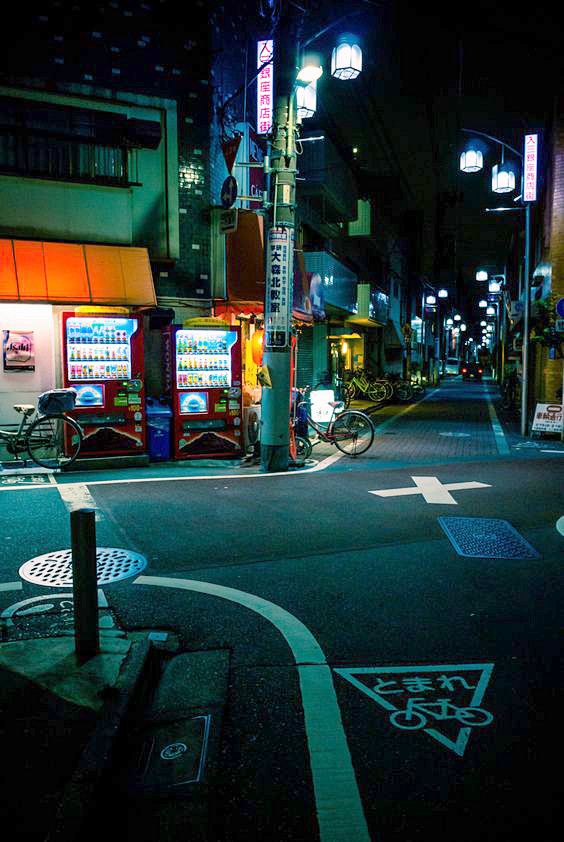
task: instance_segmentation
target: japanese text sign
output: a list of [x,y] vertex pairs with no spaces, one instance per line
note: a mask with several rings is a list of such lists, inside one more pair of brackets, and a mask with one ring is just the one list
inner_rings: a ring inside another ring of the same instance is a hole
[[536,201],[537,197],[537,179],[538,157],[538,134],[525,134],[523,165],[523,201],[528,202]]
[[258,134],[266,134],[271,130],[272,124],[273,100],[274,91],[273,86],[274,79],[272,57],[273,59],[273,40],[257,41],[257,68],[262,68],[257,78],[257,130]]
[[288,347],[290,343],[292,300],[292,288],[290,284],[293,266],[293,230],[282,226],[270,228],[268,244],[267,266],[265,300],[265,347],[282,349]]

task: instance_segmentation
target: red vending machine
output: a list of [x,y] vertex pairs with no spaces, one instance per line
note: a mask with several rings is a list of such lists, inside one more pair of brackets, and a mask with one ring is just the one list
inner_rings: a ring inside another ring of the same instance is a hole
[[240,327],[183,327],[172,325],[164,330],[165,385],[172,399],[173,419],[173,447],[175,459],[239,457],[242,453],[243,447],[242,437],[241,336]]
[[78,394],[74,413],[84,430],[84,437],[80,457],[139,454],[146,450],[146,432],[143,377],[144,370],[142,325],[141,316],[62,313],[62,323],[64,384],[76,388]]

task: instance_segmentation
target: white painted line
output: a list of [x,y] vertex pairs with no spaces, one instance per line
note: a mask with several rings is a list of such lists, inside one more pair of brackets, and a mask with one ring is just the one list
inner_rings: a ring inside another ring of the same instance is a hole
[[86,508],[95,510],[95,520],[99,521],[103,520],[103,516],[100,512],[96,504],[85,483],[77,483],[75,484],[57,484],[56,486],[63,502],[69,512],[77,509]]
[[0,583],[0,592],[6,592],[14,590],[22,590],[24,584],[20,581],[15,582],[10,582]]
[[45,484],[41,485],[19,485],[0,487],[0,492],[26,491],[33,490],[48,490],[64,488],[69,489],[95,486],[100,485],[129,484],[201,480],[217,480],[236,479],[267,478],[277,476],[289,477],[322,471],[346,455],[339,451],[327,457],[316,465],[309,468],[284,472],[241,474],[178,476],[146,477],[132,478],[121,478],[109,480],[90,480],[86,482]]
[[556,523],[556,529],[559,533],[560,534],[564,536],[564,516],[561,516]]
[[206,582],[165,577],[139,576],[133,584],[177,588],[206,594],[235,602],[259,614],[274,625],[287,642],[292,652],[298,672],[308,748],[314,788],[317,816],[321,842],[371,842],[337,700],[330,669],[323,652],[309,629],[294,616],[281,607],[258,596],[239,590]]
[[457,505],[457,503],[450,493],[451,490],[460,490],[492,487],[488,484],[474,481],[442,484],[437,477],[431,476],[411,476],[414,482],[416,487],[411,487],[369,491],[367,492],[382,497],[408,496],[412,495],[421,494],[427,503],[434,504]]
[[496,412],[487,387],[485,387],[485,394],[490,418],[490,422],[494,436],[495,443],[499,454],[502,455],[506,455],[510,453],[510,451],[503,429]]
[[557,450],[545,449],[541,449],[541,452],[556,453],[561,454],[559,455],[564,455],[564,450]]

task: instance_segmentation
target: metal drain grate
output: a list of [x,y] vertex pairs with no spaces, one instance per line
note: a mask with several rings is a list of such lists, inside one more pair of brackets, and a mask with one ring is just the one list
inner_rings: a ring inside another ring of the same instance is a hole
[[438,518],[439,524],[444,531],[459,555],[464,556],[482,558],[526,559],[537,559],[541,558],[540,554],[522,537],[508,521],[500,519],[482,518],[448,517],[444,516]]
[[[67,587],[72,586],[73,579],[72,572],[72,549],[66,549],[48,553],[34,558],[24,563],[19,570],[20,577],[26,581],[36,585],[51,587]],[[98,547],[96,551],[97,569],[97,585],[107,585],[136,576],[146,568],[148,562],[144,556],[121,548]]]

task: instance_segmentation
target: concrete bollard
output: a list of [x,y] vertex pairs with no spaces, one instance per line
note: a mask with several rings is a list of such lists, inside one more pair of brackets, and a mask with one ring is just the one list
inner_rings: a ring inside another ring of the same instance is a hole
[[78,509],[71,512],[71,536],[73,579],[74,620],[75,640],[75,650],[78,660],[84,661],[98,654],[100,650],[99,643],[98,610],[96,544],[95,513],[94,509]]

